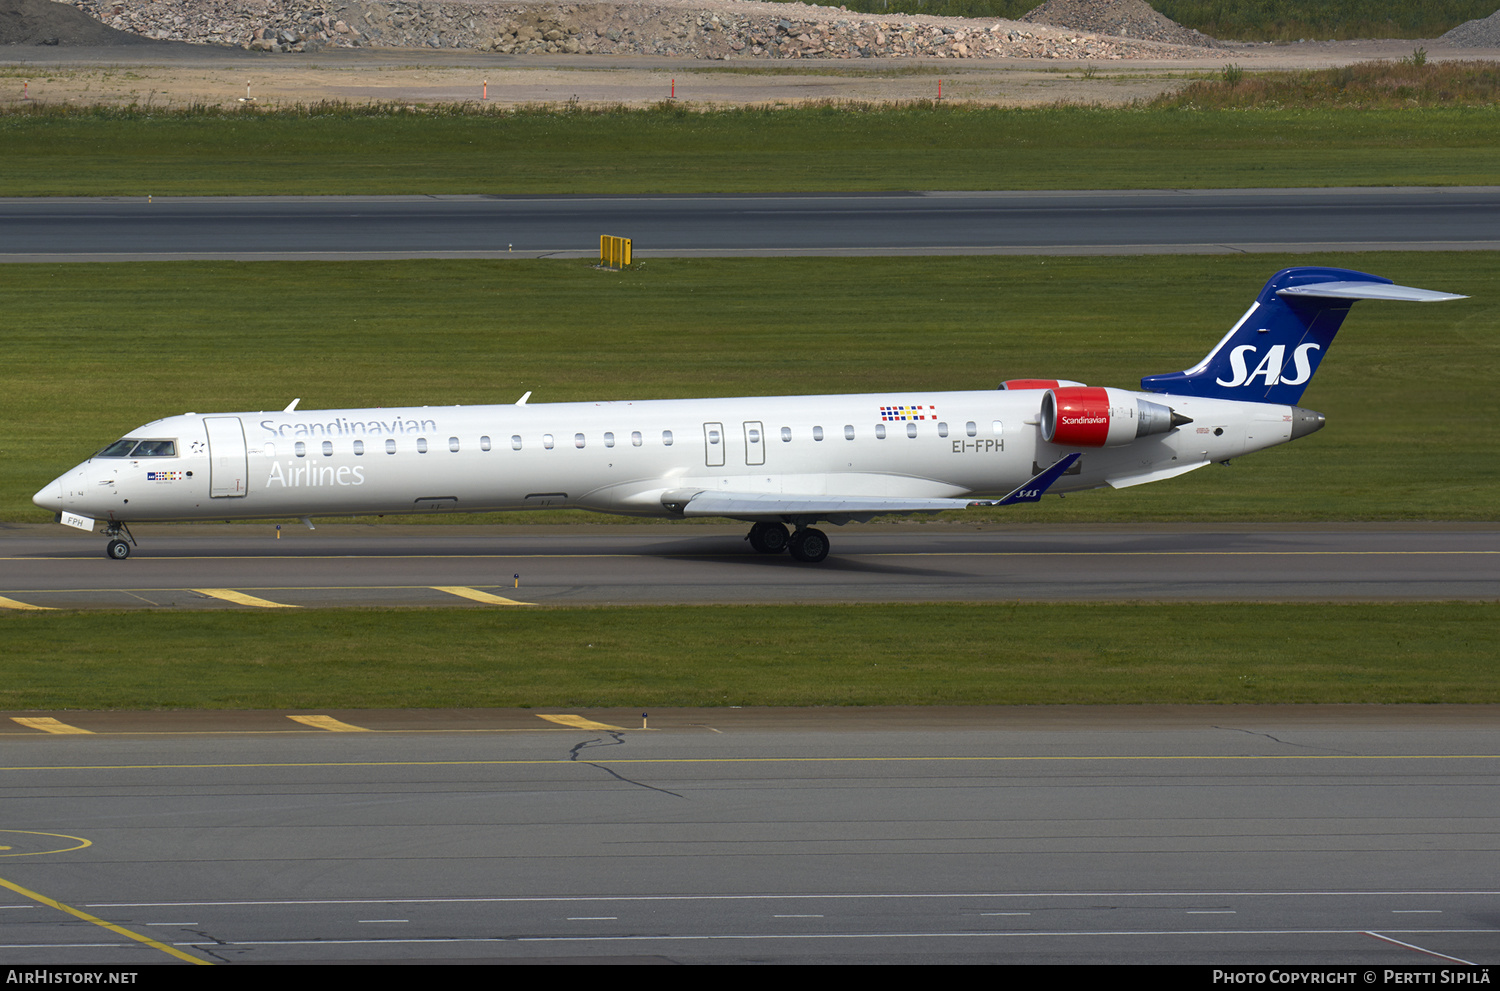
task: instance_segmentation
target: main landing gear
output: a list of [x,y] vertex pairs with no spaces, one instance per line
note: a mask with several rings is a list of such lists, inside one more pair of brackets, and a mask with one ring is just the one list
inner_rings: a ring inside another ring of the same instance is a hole
[[827,557],[830,549],[829,539],[821,530],[800,526],[790,536],[782,523],[761,522],[754,524],[746,538],[756,552],[774,554],[787,550],[795,560],[805,563],[819,563]]
[[[106,537],[110,538],[106,547],[106,556],[113,560],[124,560],[129,556],[132,546],[136,544],[132,535],[124,523],[110,523],[103,532]],[[128,540],[120,538],[122,533]]]

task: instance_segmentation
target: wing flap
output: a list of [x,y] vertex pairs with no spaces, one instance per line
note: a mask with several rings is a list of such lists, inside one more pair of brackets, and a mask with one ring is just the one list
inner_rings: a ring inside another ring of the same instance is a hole
[[970,499],[799,495],[702,491],[692,496],[681,509],[683,515],[691,517],[716,516],[744,519],[814,518],[835,521],[860,521],[886,514],[913,513],[930,513],[966,508],[975,501]]

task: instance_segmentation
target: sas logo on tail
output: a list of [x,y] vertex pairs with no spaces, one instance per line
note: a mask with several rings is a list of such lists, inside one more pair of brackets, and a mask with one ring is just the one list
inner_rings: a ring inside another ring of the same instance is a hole
[[1309,352],[1320,349],[1321,345],[1309,343],[1297,346],[1293,354],[1295,377],[1283,376],[1286,345],[1281,344],[1273,345],[1252,371],[1247,371],[1250,358],[1258,354],[1255,345],[1243,345],[1235,347],[1229,356],[1231,379],[1216,379],[1218,386],[1235,387],[1247,385],[1260,377],[1268,387],[1280,384],[1303,385],[1311,378],[1312,370]]

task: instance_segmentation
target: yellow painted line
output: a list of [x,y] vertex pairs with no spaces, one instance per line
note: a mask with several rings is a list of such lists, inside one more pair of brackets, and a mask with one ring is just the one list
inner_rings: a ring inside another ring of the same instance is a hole
[[0,596],[0,608],[5,608],[23,610],[51,610],[53,607],[40,606],[26,603]]
[[346,723],[326,715],[288,715],[289,719],[314,728],[335,732],[371,732],[366,728]]
[[229,589],[193,589],[192,591],[214,598],[242,605],[266,608],[298,608],[292,605],[274,602]]
[[505,605],[533,605],[534,603],[522,602],[463,586],[445,587],[432,586],[434,590],[488,604]]
[[593,721],[581,716],[569,714],[538,714],[539,718],[573,728],[591,730],[622,730],[625,728]]
[[0,877],[0,885],[35,901],[111,931],[146,945],[187,962],[199,965],[212,965],[212,962],[191,955],[146,936],[134,932],[62,903]]
[[[1066,763],[1070,764],[1144,762],[1214,762],[1258,763],[1281,762],[1309,763],[1395,761],[1500,761],[1500,754],[1359,755],[1297,755],[1211,755],[1093,756],[1068,757],[1048,756],[924,756],[611,759],[590,760],[588,764],[603,765],[802,764],[811,763]],[[288,768],[465,767],[568,765],[584,766],[567,758],[428,761],[269,762],[189,764],[0,766],[0,772],[40,771],[164,770],[257,769]]]
[[23,726],[53,734],[91,734],[91,731],[63,723],[53,717],[11,717],[13,721]]
[[875,551],[857,552],[843,556],[949,557],[959,556],[992,557],[1124,557],[1232,557],[1253,556],[1257,557],[1338,556],[1437,556],[1500,555],[1500,550],[1325,550],[1292,551],[1287,550],[1244,551],[1016,551],[986,551],[957,552],[935,551],[900,552],[896,551],[885,552]]

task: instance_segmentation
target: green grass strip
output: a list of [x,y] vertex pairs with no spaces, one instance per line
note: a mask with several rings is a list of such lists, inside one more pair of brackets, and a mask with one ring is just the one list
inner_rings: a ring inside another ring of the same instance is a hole
[[435,107],[425,112],[337,105],[280,110],[172,112],[140,109],[44,107],[0,114],[0,186],[11,196],[68,195],[430,194],[772,192],[849,190],[1174,188],[1382,185],[1482,185],[1500,182],[1500,110],[1493,106],[1417,110],[1257,109],[1228,113],[1186,109],[1004,108],[919,103],[899,106],[848,105],[703,111],[685,108],[484,112],[462,107]]
[[1243,703],[1500,703],[1500,604],[1433,604],[1309,604],[899,605],[378,611],[42,613],[1,616],[0,709],[206,709],[616,706]]

